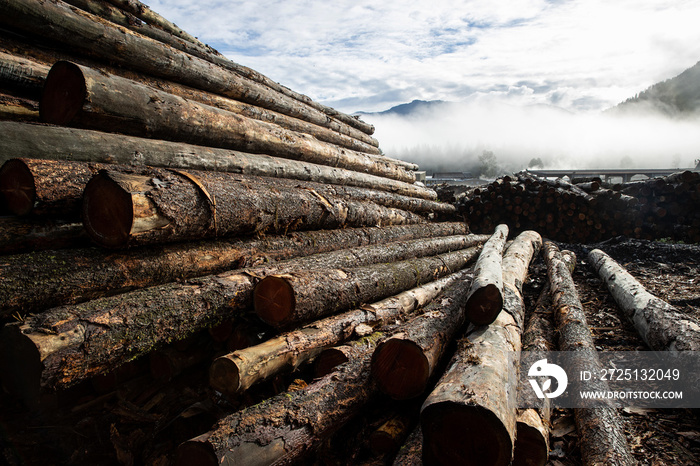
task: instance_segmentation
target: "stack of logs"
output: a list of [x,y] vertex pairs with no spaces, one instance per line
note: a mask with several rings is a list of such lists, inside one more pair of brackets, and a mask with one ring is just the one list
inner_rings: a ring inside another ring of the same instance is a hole
[[576,184],[559,179],[553,181],[524,172],[500,178],[486,186],[473,189],[458,201],[459,210],[475,232],[486,232],[492,230],[498,223],[506,223],[515,231],[534,229],[556,240],[572,243],[592,243],[620,235],[646,239],[669,238],[673,240],[692,242],[700,242],[700,173],[687,171],[664,177],[612,186],[604,188],[599,180]]

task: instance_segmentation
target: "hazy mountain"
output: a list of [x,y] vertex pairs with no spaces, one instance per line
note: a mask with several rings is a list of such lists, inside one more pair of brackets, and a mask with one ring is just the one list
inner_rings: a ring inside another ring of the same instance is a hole
[[653,85],[633,98],[630,98],[609,110],[615,113],[622,113],[652,110],[668,116],[682,117],[700,113],[700,61],[696,64],[675,77]]
[[378,115],[387,116],[392,115],[407,116],[422,111],[448,105],[452,105],[452,103],[440,100],[429,101],[417,100],[413,100],[412,102],[398,105],[384,111],[378,112],[356,112],[357,115]]

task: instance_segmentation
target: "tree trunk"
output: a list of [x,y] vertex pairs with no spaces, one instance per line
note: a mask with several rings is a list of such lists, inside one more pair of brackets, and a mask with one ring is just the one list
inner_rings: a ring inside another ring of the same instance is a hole
[[4,136],[0,141],[0,161],[15,157],[81,161],[85,162],[116,163],[126,165],[164,167],[229,172],[250,175],[275,177],[376,189],[412,197],[433,200],[437,199],[436,193],[431,189],[382,177],[334,167],[280,158],[262,154],[252,154],[222,149],[127,136],[88,130],[4,121],[0,121],[0,131]]
[[[429,237],[437,239],[441,237],[466,233],[466,227],[459,223],[426,224],[388,227],[297,232],[284,236],[270,236],[260,239],[238,239],[192,242],[115,252],[94,248],[49,251],[0,257],[0,269],[13,271],[0,279],[0,317],[14,312],[35,313],[52,307],[83,302],[88,300],[179,280],[217,273],[233,269],[349,248]],[[484,242],[483,236],[471,235],[467,244]]]
[[[330,126],[346,132],[355,129],[349,125],[364,126],[359,130],[366,133],[372,126],[336,111],[330,118],[327,113],[313,108],[316,104],[307,98],[304,102],[272,90],[266,86],[201,59],[179,51],[157,41],[134,33],[125,28],[96,19],[93,15],[76,10],[62,2],[36,2],[32,0],[9,0],[0,5],[0,20],[6,27],[40,37],[53,45],[59,44],[74,51],[122,66],[243,101],[324,126]],[[248,75],[268,79],[250,69]]]
[[15,55],[7,53],[0,52],[0,88],[17,92],[24,96],[32,99],[38,101],[40,97],[43,85],[50,68],[25,57]]
[[[544,253],[553,299],[555,320],[559,337],[559,350],[575,352],[579,357],[576,362],[581,366],[574,369],[588,370],[599,374],[602,368],[570,271],[561,254],[554,243],[546,241],[544,245]],[[619,465],[631,465],[636,463],[631,455],[621,420],[616,409],[607,407],[574,410],[575,420],[580,437],[580,444],[584,465],[614,464]],[[595,389],[607,391],[607,382],[599,381]]]
[[83,191],[89,180],[108,165],[78,162],[30,159],[10,159],[0,169],[0,191],[9,209],[13,214],[21,216],[32,214],[39,216],[47,216],[73,220],[79,218]]
[[399,400],[415,398],[424,392],[447,345],[465,323],[464,302],[472,276],[468,276],[451,284],[442,294],[426,306],[422,314],[399,327],[391,337],[379,344],[373,356],[372,365],[372,374],[381,391],[393,398]]
[[420,423],[413,431],[399,451],[393,463],[393,466],[423,466],[422,457],[422,450],[423,438]]
[[700,324],[690,316],[684,315],[668,303],[648,292],[644,286],[608,255],[599,249],[595,249],[589,252],[588,257],[592,267],[606,284],[610,292],[625,315],[633,324],[644,341],[653,351],[700,351]]
[[284,333],[259,345],[230,353],[215,360],[210,370],[210,383],[216,389],[225,393],[239,393],[246,390],[255,383],[273,376],[284,370],[295,369],[312,358],[324,348],[339,344],[351,337],[359,325],[368,325],[374,328],[380,328],[390,322],[405,318],[418,308],[428,303],[449,284],[463,277],[464,271],[399,294],[372,304],[309,324],[301,328]]
[[[319,254],[287,261],[278,265],[249,268],[142,289],[112,297],[105,297],[84,303],[54,308],[37,316],[28,316],[22,325],[7,326],[2,330],[8,337],[1,337],[0,342],[18,341],[0,351],[0,363],[7,365],[19,364],[14,372],[8,367],[8,379],[12,379],[19,387],[15,394],[28,396],[39,391],[39,387],[63,388],[113,369],[126,362],[175,341],[184,339],[197,332],[222,323],[253,304],[253,288],[266,275],[290,273],[299,270],[321,270],[336,267],[356,267],[369,264],[387,262],[416,256],[415,248],[425,240],[415,240],[413,252],[410,244],[383,244]],[[450,266],[461,268],[475,253],[472,249],[436,257],[439,258],[461,258],[456,265],[440,261],[440,269]],[[24,366],[38,368],[32,371],[23,370]]]
[[140,84],[134,81],[68,62],[62,61],[53,66],[47,78],[40,105],[41,118],[47,122],[62,125],[78,125],[92,129],[117,131],[128,134],[259,153],[339,167],[413,183],[416,176],[411,170],[415,165],[389,158],[353,151],[320,141],[309,135],[287,130],[275,124],[248,118],[238,114],[193,101]]
[[473,250],[462,250],[436,256],[354,268],[333,268],[326,270],[299,270],[284,274],[268,276],[257,285],[254,294],[254,303],[256,314],[265,322],[278,328],[285,327],[349,309],[362,304],[385,298],[462,269],[473,257]]
[[[502,260],[504,292],[504,312],[500,312],[492,325],[477,328],[468,335],[449,364],[447,371],[424,403],[421,412],[421,423],[424,436],[423,459],[425,464],[508,465],[512,460],[516,430],[517,386],[522,327],[524,318],[524,305],[522,295],[522,285],[526,278],[531,259],[538,251],[542,241],[538,233],[526,231],[514,240]],[[469,436],[464,436],[463,432],[470,432]]]
[[5,119],[14,120],[18,122],[39,122],[39,109],[38,102],[30,99],[14,96],[0,91],[0,118]]
[[501,266],[503,251],[508,234],[508,226],[499,224],[491,238],[484,246],[475,266],[475,276],[466,299],[466,311],[468,320],[477,325],[487,325],[493,322],[502,309],[503,305],[503,282]]
[[0,254],[11,254],[28,251],[35,251],[82,246],[89,240],[81,224],[61,221],[36,221],[3,216],[0,220]]
[[369,363],[372,347],[367,345],[363,355],[350,361],[331,374],[300,390],[278,395],[264,402],[233,414],[221,420],[211,432],[178,446],[176,465],[208,465],[231,464],[248,465],[273,464],[293,464],[317,446],[335,430],[360,411],[373,398],[377,395],[377,391],[369,376]]
[[413,213],[361,201],[345,200],[334,197],[325,198],[312,189],[292,188],[266,183],[264,179],[225,173],[194,171],[187,172],[152,169],[146,171],[150,176],[124,174],[112,171],[99,173],[86,187],[83,199],[83,218],[86,230],[99,245],[110,247],[122,247],[137,244],[148,244],[232,235],[242,235],[266,232],[285,232],[300,229],[306,230],[425,223],[425,219]]

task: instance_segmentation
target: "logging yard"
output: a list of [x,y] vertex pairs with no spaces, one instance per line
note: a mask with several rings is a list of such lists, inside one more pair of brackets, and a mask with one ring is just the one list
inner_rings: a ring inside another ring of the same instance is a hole
[[697,408],[554,408],[545,398],[529,409],[522,403],[530,387],[519,366],[520,351],[581,351],[590,367],[599,367],[601,352],[700,352],[700,172],[689,171],[615,185],[599,179],[548,179],[524,170],[478,186],[424,185],[416,180],[417,165],[384,155],[369,123],[321,104],[227,58],[136,0],[0,0],[0,461],[9,465],[255,465],[278,464],[353,465],[700,465],[700,419]]

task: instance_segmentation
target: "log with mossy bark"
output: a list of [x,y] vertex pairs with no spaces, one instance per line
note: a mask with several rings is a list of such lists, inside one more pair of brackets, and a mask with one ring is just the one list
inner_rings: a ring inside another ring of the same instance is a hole
[[258,233],[284,233],[288,231],[426,223],[425,219],[417,214],[362,201],[347,200],[334,197],[326,198],[311,189],[270,185],[262,179],[227,173],[149,169],[150,176],[134,175],[112,171],[101,172],[88,183],[83,196],[83,220],[86,230],[96,243],[108,247],[120,247],[232,235],[248,235]]
[[[435,223],[424,225],[405,225],[384,227],[296,232],[283,236],[269,236],[258,239],[236,239],[190,242],[131,249],[123,252],[106,251],[100,248],[82,248],[66,250],[34,251],[30,253],[9,255],[0,258],[0,269],[12,272],[0,274],[0,317],[16,312],[35,313],[59,305],[80,303],[92,299],[179,280],[212,274],[243,267],[249,267],[297,257],[302,257],[341,249],[430,237],[436,238],[466,233],[466,225],[459,223]],[[484,242],[481,236],[469,236],[473,242]],[[61,246],[56,238],[55,248]],[[80,241],[85,242],[85,235]]]
[[[504,292],[503,310],[490,325],[476,328],[461,342],[445,373],[424,403],[421,412],[421,423],[424,436],[423,451],[424,464],[507,465],[512,462],[516,428],[517,389],[519,358],[524,312],[522,285],[526,279],[531,258],[539,251],[542,240],[537,232],[527,231],[519,235],[508,248],[502,261]],[[474,433],[465,437],[464,432]]]
[[92,129],[116,131],[128,134],[251,152],[345,168],[407,182],[415,182],[414,164],[390,158],[349,150],[319,140],[309,135],[285,129],[275,124],[249,118],[242,115],[183,98],[127,79],[73,63],[62,61],[53,66],[47,77],[40,104],[40,111],[43,121],[56,124],[86,127]]
[[[554,318],[559,339],[559,350],[573,352],[576,356],[573,370],[588,370],[594,373],[602,369],[591,333],[568,266],[557,246],[549,241],[545,241],[543,249],[554,306]],[[580,444],[584,465],[614,464],[625,465],[637,464],[630,452],[622,421],[616,409],[611,407],[586,408],[574,409],[575,421],[580,437]],[[596,390],[607,391],[608,387],[605,379],[592,382],[596,385],[586,387]]]
[[404,319],[418,308],[425,305],[449,284],[462,278],[465,272],[458,272],[442,279],[424,285],[372,304],[365,305],[358,309],[320,320],[280,335],[258,345],[230,353],[215,360],[210,368],[210,382],[213,387],[224,393],[238,393],[246,390],[255,383],[269,378],[285,370],[293,370],[312,358],[324,348],[339,344],[356,334],[355,329],[362,325],[379,328],[391,322]]
[[15,158],[33,158],[121,164],[127,165],[163,167],[228,172],[259,176],[286,178],[375,189],[412,197],[431,200],[438,199],[434,190],[417,185],[345,169],[257,154],[135,137],[89,130],[6,121],[0,121],[0,160]]
[[463,268],[473,257],[472,250],[466,249],[434,256],[352,268],[307,269],[267,276],[255,286],[254,305],[256,314],[265,322],[278,328],[286,327],[315,319],[319,317],[347,310],[359,305],[379,300],[455,272]]
[[700,351],[700,323],[691,316],[682,314],[670,304],[648,292],[642,284],[606,253],[597,248],[589,252],[588,257],[592,267],[606,284],[610,292],[624,314],[634,325],[637,331],[648,346],[655,351]]
[[[361,126],[360,131],[371,135],[372,126],[330,109],[326,112],[314,108],[317,104],[307,98],[302,101],[204,60],[180,51],[162,43],[100,19],[93,15],[76,9],[61,1],[39,3],[28,0],[10,0],[0,4],[0,22],[13,31],[18,31],[37,37],[53,46],[58,46],[105,61],[153,75],[278,111],[294,117],[347,131]],[[249,69],[249,76],[265,77]]]
[[[4,327],[0,342],[4,345],[0,354],[0,362],[14,386],[12,390],[19,396],[34,397],[42,387],[49,389],[66,387],[113,369],[126,362],[175,341],[184,339],[197,332],[217,325],[234,317],[253,304],[253,289],[260,280],[268,275],[289,273],[300,270],[318,270],[390,262],[418,256],[426,241],[421,239],[409,242],[375,245],[320,254],[290,260],[269,266],[254,267],[142,289],[110,297],[105,297],[79,304],[57,307],[38,315],[27,316],[24,322]],[[436,256],[436,273],[447,274],[447,267],[459,270],[474,256],[473,250],[465,250]],[[424,282],[431,278],[427,272],[421,278]],[[25,366],[33,369],[24,371]]]
[[466,310],[469,321],[477,325],[487,325],[494,321],[501,310],[503,305],[503,282],[501,266],[502,256],[509,230],[506,224],[497,226],[491,238],[485,244],[475,266],[475,275],[466,299]]
[[368,402],[379,394],[369,376],[369,362],[372,346],[366,346],[363,354],[341,366],[334,372],[299,390],[278,395],[252,407],[241,410],[220,420],[212,431],[184,443],[178,447],[176,465],[214,465],[233,463],[243,465],[268,464],[296,464],[316,448],[321,442],[355,415],[359,413]]

